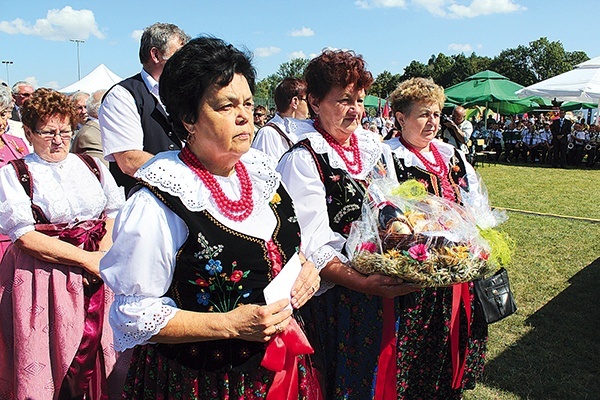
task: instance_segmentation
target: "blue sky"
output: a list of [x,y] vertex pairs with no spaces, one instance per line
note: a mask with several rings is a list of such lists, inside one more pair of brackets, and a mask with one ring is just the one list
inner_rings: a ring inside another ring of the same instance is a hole
[[[126,77],[137,73],[141,67],[138,60],[139,36],[143,28],[155,22],[170,22],[178,25],[190,35],[211,34],[254,53],[254,63],[260,79],[277,71],[279,65],[296,57],[312,57],[326,47],[349,49],[362,54],[374,76],[385,70],[400,74],[413,59],[425,63],[434,54],[475,53],[482,56],[497,56],[502,50],[523,45],[543,37],[562,43],[566,51],[585,51],[590,58],[600,56],[600,41],[598,37],[598,2],[590,0],[567,1],[551,0],[299,0],[293,1],[237,0],[186,1],[90,0],[68,1],[0,0],[0,60],[13,61],[7,66],[10,83],[25,79],[37,85],[59,89],[77,81],[77,45],[68,39],[86,40],[80,46],[81,77],[103,63],[119,76]],[[0,80],[7,80],[6,64],[0,64]]]

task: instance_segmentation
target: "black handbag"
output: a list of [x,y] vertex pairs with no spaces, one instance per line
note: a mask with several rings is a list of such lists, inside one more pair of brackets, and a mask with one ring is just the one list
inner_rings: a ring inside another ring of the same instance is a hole
[[511,290],[507,271],[503,267],[491,276],[474,281],[474,286],[478,308],[487,323],[490,324],[499,321],[516,312],[517,308],[512,291]]

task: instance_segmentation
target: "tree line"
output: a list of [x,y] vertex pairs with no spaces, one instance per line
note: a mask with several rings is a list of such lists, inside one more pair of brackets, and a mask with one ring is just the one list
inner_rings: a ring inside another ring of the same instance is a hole
[[[485,70],[492,70],[523,86],[528,86],[570,70],[576,65],[590,59],[584,51],[567,52],[560,41],[549,41],[545,36],[526,45],[520,45],[515,48],[503,50],[500,54],[492,58],[477,55],[473,52],[468,56],[463,53],[449,56],[442,53],[432,55],[426,64],[414,60],[405,68],[402,74],[394,74],[386,70],[377,75],[369,93],[385,99],[396,87],[399,83],[412,77],[430,77],[438,84],[446,88],[450,87],[463,81],[469,76]],[[277,84],[286,77],[302,77],[305,68],[310,60],[305,58],[296,58],[281,64],[277,72],[257,82],[255,94],[257,98],[272,99],[274,90]]]

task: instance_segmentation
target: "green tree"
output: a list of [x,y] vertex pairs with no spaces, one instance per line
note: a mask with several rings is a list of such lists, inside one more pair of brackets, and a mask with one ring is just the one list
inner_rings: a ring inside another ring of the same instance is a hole
[[428,64],[431,68],[432,71],[431,76],[436,83],[444,87],[450,87],[449,83],[451,82],[451,71],[454,61],[451,57],[447,56],[440,52],[437,56],[433,55],[430,57]]
[[527,86],[536,82],[536,79],[534,74],[530,67],[530,63],[528,60],[528,55],[529,49],[526,47],[521,45],[514,49],[507,49],[502,51],[498,56],[494,58],[490,64],[490,69],[500,74],[505,76],[512,81],[520,84],[524,86]]
[[256,87],[254,95],[257,104],[265,105],[270,104],[269,100],[274,98],[274,91],[276,86],[281,80],[274,74],[272,74],[263,79],[256,83]]
[[430,68],[426,65],[418,61],[413,60],[404,70],[404,74],[400,77],[400,81],[404,81],[410,79],[410,78],[421,77],[427,78],[432,76]]
[[581,63],[589,60],[590,59],[585,52],[580,51],[577,51],[573,52],[567,52],[566,54],[567,62],[573,67]]
[[286,63],[281,64],[278,70],[275,74],[280,81],[287,77],[302,78],[304,73],[304,70],[310,60],[305,58],[295,58]]
[[370,90],[370,94],[372,94],[381,98],[386,98],[397,86],[400,81],[401,77],[399,74],[392,75],[389,71],[385,70],[377,76]]

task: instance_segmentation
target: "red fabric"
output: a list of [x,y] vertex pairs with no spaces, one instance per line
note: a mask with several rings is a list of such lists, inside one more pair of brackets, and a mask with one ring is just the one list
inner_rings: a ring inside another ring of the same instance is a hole
[[389,299],[385,298],[383,301],[383,326],[382,339],[377,369],[377,373],[374,400],[392,400],[397,398],[396,387],[396,336],[394,299]]
[[453,286],[453,297],[450,327],[450,336],[452,367],[452,388],[457,389],[461,388],[466,362],[467,347],[461,353],[460,348],[460,319],[461,301],[464,305],[466,315],[467,337],[470,337],[471,315],[471,306],[469,290],[469,283],[460,283]]
[[273,382],[267,395],[267,400],[297,400],[299,391],[298,386],[298,375],[297,356],[303,354],[312,354],[314,351],[303,332],[295,320],[293,318],[284,331],[273,337],[267,346],[264,357],[261,364],[264,368],[275,372]]
[[70,226],[67,224],[36,224],[35,229],[39,232],[51,237],[56,237],[61,240],[78,247],[80,246],[87,251],[97,251],[99,248],[99,243],[106,233],[105,224],[105,218],[95,220],[90,220],[82,221]]
[[389,118],[390,112],[391,111],[390,109],[389,102],[386,101],[383,111],[383,114],[382,114],[384,118]]
[[[59,390],[59,397],[75,399],[83,399],[88,390],[90,379],[97,363],[97,357],[101,348],[100,342],[103,329],[104,308],[105,307],[103,281],[95,284],[91,283],[84,289],[84,300],[85,318],[83,335],[78,348]],[[36,231],[69,243],[75,246],[82,246],[85,251],[98,251],[99,243],[106,233],[104,217],[103,219],[82,221],[72,226],[65,224],[36,224]],[[106,399],[106,395],[102,392],[101,399]],[[103,382],[105,386],[105,377],[103,377]]]

